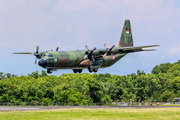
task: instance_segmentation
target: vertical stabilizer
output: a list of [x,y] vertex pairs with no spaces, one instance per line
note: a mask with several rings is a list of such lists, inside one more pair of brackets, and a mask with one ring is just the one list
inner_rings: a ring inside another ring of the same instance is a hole
[[133,41],[131,28],[130,21],[129,20],[125,20],[122,32],[120,39],[119,46],[124,47],[133,46]]

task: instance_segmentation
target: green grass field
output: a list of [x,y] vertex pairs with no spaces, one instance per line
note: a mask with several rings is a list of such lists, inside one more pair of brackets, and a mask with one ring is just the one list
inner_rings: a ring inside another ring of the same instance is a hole
[[34,111],[16,111],[4,112],[0,112],[0,120],[140,120],[138,119],[145,120],[143,119],[150,120],[179,120],[180,118],[180,108],[159,108],[151,109],[153,108],[147,109],[86,109],[74,108],[72,109],[62,109],[54,110]]

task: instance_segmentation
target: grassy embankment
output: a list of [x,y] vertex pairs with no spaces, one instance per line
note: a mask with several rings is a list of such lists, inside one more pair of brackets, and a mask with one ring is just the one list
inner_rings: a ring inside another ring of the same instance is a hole
[[76,108],[72,109],[62,109],[54,110],[34,111],[16,111],[4,112],[0,112],[0,120],[7,120],[5,119],[14,120],[37,120],[41,119],[46,120],[59,120],[63,119],[68,120],[128,120],[140,120],[138,119],[145,120],[143,119],[150,120],[179,120],[180,116],[180,109],[178,108],[169,108],[143,109],[79,109]]

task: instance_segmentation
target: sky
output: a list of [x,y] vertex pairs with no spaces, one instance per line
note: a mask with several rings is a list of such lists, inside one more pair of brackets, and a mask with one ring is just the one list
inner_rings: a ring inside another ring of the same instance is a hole
[[[37,70],[41,73],[41,70],[46,70],[35,64],[35,56],[29,55],[16,55],[11,53],[18,52],[35,52],[38,44],[40,51],[46,51],[50,49],[55,49],[58,45],[60,50],[64,51],[67,50],[75,50],[79,49],[81,50],[85,49],[85,44],[90,48],[104,48],[103,44],[106,43],[110,48],[114,43],[117,47],[120,37],[124,22],[127,18],[131,21],[131,25],[133,37],[134,46],[155,45],[161,45],[156,47],[157,51],[132,53],[127,55],[111,67],[103,69],[99,69],[97,73],[107,73],[119,75],[125,75],[137,72],[138,69],[147,73],[151,73],[151,71],[155,65],[168,62],[172,63],[177,62],[180,58],[180,0],[37,0],[12,0],[10,1],[0,0],[0,54],[1,52],[0,61],[0,72],[16,74],[17,75],[27,75],[27,74]],[[59,70],[53,72],[53,75],[60,75],[64,73],[73,73],[73,70]],[[87,70],[83,70],[83,74],[89,71]]]

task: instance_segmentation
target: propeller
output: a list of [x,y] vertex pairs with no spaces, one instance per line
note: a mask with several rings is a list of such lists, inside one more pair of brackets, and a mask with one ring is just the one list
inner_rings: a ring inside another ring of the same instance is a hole
[[[37,46],[36,51],[35,53],[30,53],[31,55],[35,55],[36,56],[35,63],[36,64],[37,63],[37,59],[40,59],[41,55],[39,55],[39,46]],[[59,47],[58,48],[57,46],[56,51],[58,51]],[[51,51],[49,49],[48,51],[45,52],[47,52]],[[51,49],[52,52],[54,50]]]
[[96,49],[96,46],[94,49],[90,50],[87,45],[85,46],[87,50],[86,52],[86,56],[83,58],[86,59],[87,58],[93,61],[94,63],[95,60],[92,54]]
[[[40,59],[41,57],[41,55],[39,53],[39,46],[37,46],[35,54],[34,52],[30,53],[32,55],[36,56],[35,63],[36,64],[37,63],[37,59]],[[59,47],[58,48],[57,46],[56,51],[58,51]],[[48,51],[45,52],[47,52],[51,51],[49,49]],[[54,50],[51,49],[52,52]]]
[[105,47],[107,51],[103,56],[104,57],[106,57],[106,55],[111,55],[112,53],[111,54],[112,49],[116,46],[114,45],[110,48],[109,49],[105,43],[104,42],[104,47]]
[[56,50],[57,52],[59,49],[59,47],[57,47]]
[[[37,46],[36,51],[34,54],[36,56],[35,63],[36,65],[37,61],[37,58],[40,58],[40,56],[38,52],[39,52],[39,46]],[[31,52],[31,54],[32,54],[32,53]]]

